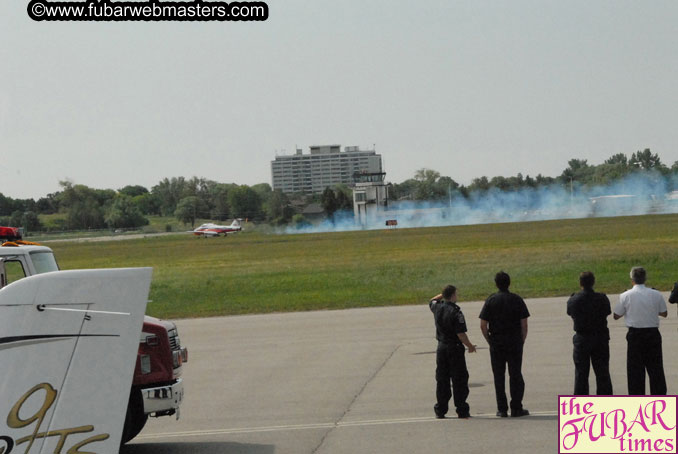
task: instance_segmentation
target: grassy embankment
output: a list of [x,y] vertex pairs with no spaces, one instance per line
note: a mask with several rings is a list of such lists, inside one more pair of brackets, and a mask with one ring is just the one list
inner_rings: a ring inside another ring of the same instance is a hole
[[[169,231],[178,232],[182,232],[193,229],[189,224],[183,224],[173,217],[148,216],[149,224],[135,229],[111,229],[107,228],[82,231],[61,230],[67,221],[67,216],[63,213],[55,214],[43,214],[39,215],[40,220],[45,230],[42,232],[28,232],[26,239],[33,241],[60,240],[91,237],[131,235],[142,233],[160,233]],[[196,226],[201,224],[203,220],[196,220]],[[207,220],[203,222],[211,222]]]
[[502,268],[510,273],[513,281],[512,289],[525,297],[566,295],[577,290],[578,272],[589,269],[597,273],[597,289],[610,293],[620,292],[629,287],[628,273],[631,266],[641,264],[649,270],[649,285],[666,291],[678,277],[678,215],[590,219],[523,223],[302,235],[270,235],[247,233],[221,238],[199,238],[188,235],[173,235],[136,240],[82,243],[51,243],[62,269],[138,266],[153,266],[154,272],[148,314],[168,318],[195,317],[218,315],[422,303],[449,282],[460,287],[460,301],[484,299],[493,289],[493,274]]

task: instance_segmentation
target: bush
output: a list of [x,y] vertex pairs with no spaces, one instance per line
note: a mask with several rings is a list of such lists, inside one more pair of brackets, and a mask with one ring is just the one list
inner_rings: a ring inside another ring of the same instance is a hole
[[106,223],[109,228],[135,228],[149,224],[148,219],[144,217],[140,210],[136,205],[132,203],[131,198],[127,196],[118,196],[113,203],[105,218]]
[[302,214],[297,214],[292,217],[292,224],[295,228],[300,229],[308,227],[311,225]]

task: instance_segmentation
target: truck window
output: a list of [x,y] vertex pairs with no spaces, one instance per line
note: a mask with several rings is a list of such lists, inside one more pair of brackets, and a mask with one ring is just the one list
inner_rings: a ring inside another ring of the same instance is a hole
[[39,274],[54,271],[58,271],[59,269],[55,259],[53,253],[49,252],[31,252],[30,256],[37,274]]
[[22,263],[19,261],[5,261],[6,276],[7,284],[14,282],[26,277],[26,274],[23,267]]

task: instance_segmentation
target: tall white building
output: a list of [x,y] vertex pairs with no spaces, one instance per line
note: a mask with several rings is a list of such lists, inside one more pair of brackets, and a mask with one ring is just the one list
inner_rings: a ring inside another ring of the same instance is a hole
[[310,146],[310,154],[303,154],[301,149],[297,149],[294,155],[276,156],[275,160],[271,162],[272,186],[274,190],[279,189],[286,193],[300,192],[305,193],[321,193],[327,186],[331,187],[340,184],[352,185],[354,173],[382,173],[382,164],[381,155],[376,154],[375,150],[361,150],[358,146],[345,147],[342,153],[340,145],[325,145],[323,146]]

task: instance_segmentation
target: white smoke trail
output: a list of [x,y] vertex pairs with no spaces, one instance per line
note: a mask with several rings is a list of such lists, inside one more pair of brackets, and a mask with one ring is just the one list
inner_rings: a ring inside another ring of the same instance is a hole
[[362,225],[355,221],[352,212],[335,212],[334,221],[325,220],[317,224],[300,227],[289,226],[280,233],[311,233],[385,229],[385,220],[396,220],[398,227],[409,228],[532,221],[668,213],[678,212],[678,199],[672,200],[669,196],[670,189],[678,186],[678,181],[675,176],[667,177],[651,172],[633,173],[608,185],[569,188],[561,185],[555,185],[521,189],[516,191],[502,191],[498,189],[472,193],[468,199],[457,193],[452,201],[428,202],[391,202],[387,208],[379,211]]

